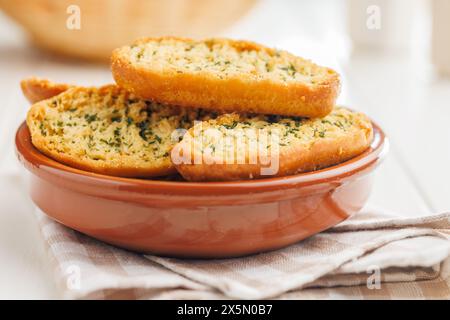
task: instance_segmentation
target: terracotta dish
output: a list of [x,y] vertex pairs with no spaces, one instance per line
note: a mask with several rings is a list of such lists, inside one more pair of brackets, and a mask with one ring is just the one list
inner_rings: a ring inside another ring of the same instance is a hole
[[35,204],[51,218],[78,231],[117,246],[141,252],[180,257],[195,257],[210,258],[240,256],[278,248],[291,244],[336,225],[361,209],[369,196],[373,171],[387,152],[388,144],[383,131],[374,123],[374,140],[369,149],[359,156],[341,164],[321,170],[287,177],[235,182],[192,183],[180,181],[159,181],[112,177],[79,170],[61,164],[43,155],[31,144],[29,131],[24,122],[19,128],[16,135],[16,145],[18,158],[31,173],[31,197]]

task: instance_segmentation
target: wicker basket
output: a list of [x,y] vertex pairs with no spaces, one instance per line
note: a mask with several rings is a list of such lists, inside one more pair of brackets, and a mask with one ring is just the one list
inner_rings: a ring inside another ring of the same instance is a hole
[[[215,36],[238,19],[252,7],[256,0],[84,0],[0,0],[0,7],[27,30],[35,43],[44,48],[66,55],[90,59],[97,59],[104,60],[109,58],[112,49],[131,42],[137,38],[148,36],[172,35],[198,38]],[[80,29],[67,27],[67,22],[74,11],[68,10],[74,5],[80,9]]]

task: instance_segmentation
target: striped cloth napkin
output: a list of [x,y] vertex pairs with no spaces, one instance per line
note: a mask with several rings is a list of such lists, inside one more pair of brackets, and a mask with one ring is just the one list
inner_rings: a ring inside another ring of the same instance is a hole
[[55,279],[61,286],[63,298],[74,299],[262,299],[270,298],[281,299],[450,299],[450,213],[417,218],[399,218],[374,210],[366,210],[328,231],[321,233],[284,249],[240,258],[208,260],[188,260],[137,254],[111,246],[67,228],[53,221],[37,209],[37,214],[44,239],[48,246],[48,250],[55,263]]

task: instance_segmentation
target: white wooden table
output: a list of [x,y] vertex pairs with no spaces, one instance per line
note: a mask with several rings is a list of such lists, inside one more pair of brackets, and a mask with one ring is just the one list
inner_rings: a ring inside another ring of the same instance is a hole
[[[415,60],[404,55],[381,54],[377,53],[349,55],[342,29],[341,4],[334,1],[327,1],[330,8],[324,12],[315,2],[286,1],[289,5],[280,8],[279,1],[270,0],[263,3],[252,13],[225,35],[251,39],[287,49],[339,69],[343,75],[344,87],[340,101],[367,113],[385,129],[391,140],[391,150],[387,159],[378,171],[370,203],[409,216],[450,210],[450,82],[435,78],[430,67],[425,60]],[[19,79],[32,75],[49,78],[56,81],[94,85],[112,82],[108,67],[70,61],[44,54],[29,46],[20,30],[0,13],[0,95],[2,99],[0,114],[0,298],[60,298],[59,293],[53,282],[51,264],[46,254],[33,212],[33,206],[27,195],[27,176],[15,159],[13,141],[16,127],[24,120],[28,105],[19,90]]]

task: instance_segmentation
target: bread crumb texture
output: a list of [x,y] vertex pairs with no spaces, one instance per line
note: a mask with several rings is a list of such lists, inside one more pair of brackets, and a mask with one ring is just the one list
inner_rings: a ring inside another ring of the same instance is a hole
[[158,176],[173,173],[174,169],[170,161],[169,153],[174,144],[178,142],[172,135],[177,128],[190,128],[196,119],[208,119],[210,115],[201,110],[177,108],[139,99],[126,91],[115,86],[107,86],[100,88],[73,88],[57,96],[33,105],[27,116],[27,123],[31,133],[33,143],[38,149],[57,160],[76,167],[102,173],[124,176]]
[[220,79],[236,77],[240,77],[244,74],[254,80],[270,80],[285,83],[300,82],[310,84],[321,84],[331,73],[330,69],[320,67],[307,60],[292,55],[286,52],[258,46],[249,42],[241,42],[229,40],[215,39],[204,41],[186,41],[173,38],[163,38],[158,40],[142,42],[130,47],[130,60],[137,65],[148,66],[157,70],[172,70],[178,73],[200,73],[206,71],[211,75]]

